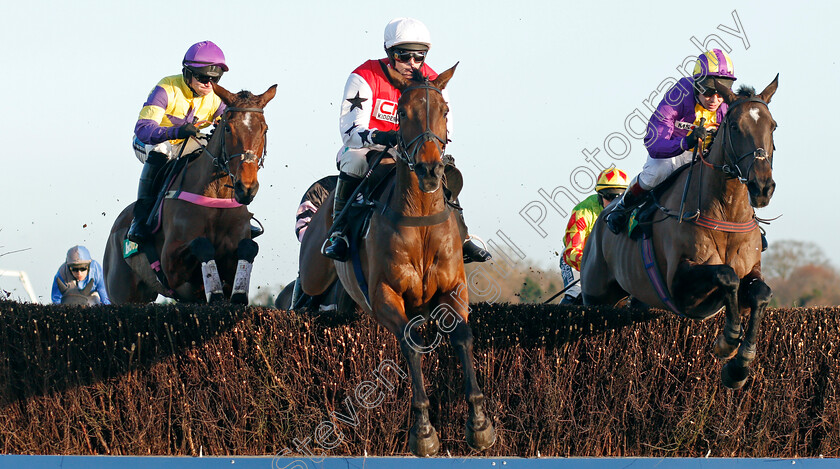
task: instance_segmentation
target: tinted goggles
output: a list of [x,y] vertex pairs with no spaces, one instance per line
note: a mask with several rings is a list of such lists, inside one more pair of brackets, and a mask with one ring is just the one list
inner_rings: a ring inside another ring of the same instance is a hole
[[207,84],[211,82],[211,81],[214,83],[218,83],[221,77],[219,76],[214,77],[203,75],[195,75],[194,73],[193,77],[200,83],[203,84]]
[[417,51],[396,49],[392,52],[392,58],[397,61],[403,62],[407,62],[413,58],[415,62],[420,63],[424,61],[427,51]]
[[75,273],[81,272],[85,272],[88,270],[88,266],[79,266],[75,267],[69,267],[69,270],[72,272],[77,272]]

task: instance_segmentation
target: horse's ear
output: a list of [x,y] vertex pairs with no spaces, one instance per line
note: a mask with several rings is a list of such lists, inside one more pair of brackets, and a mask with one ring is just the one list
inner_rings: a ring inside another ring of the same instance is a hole
[[454,66],[447,70],[443,72],[432,82],[436,87],[440,89],[444,89],[448,82],[452,77],[454,73],[456,68],[460,62],[457,62]]
[[63,294],[67,291],[68,287],[69,286],[65,283],[57,276],[55,280],[56,280],[59,291]]
[[722,84],[718,80],[714,79],[715,88],[718,93],[723,99],[725,103],[730,104],[737,99],[737,95],[728,87]]
[[776,92],[778,84],[778,79],[779,75],[778,72],[774,79],[759,95],[764,102],[769,103],[774,93]]
[[213,89],[216,95],[218,95],[221,99],[226,105],[230,105],[234,100],[234,95],[217,83],[212,83]]
[[394,68],[387,66],[383,65],[382,67],[389,82],[397,89],[401,92],[408,87],[410,82],[398,72]]
[[259,96],[259,100],[260,104],[259,107],[262,108],[270,101],[275,97],[277,88],[277,84],[271,86],[268,90]]

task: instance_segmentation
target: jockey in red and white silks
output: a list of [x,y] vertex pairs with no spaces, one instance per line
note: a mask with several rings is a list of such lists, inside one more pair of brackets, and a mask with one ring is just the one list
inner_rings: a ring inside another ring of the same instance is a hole
[[[383,67],[391,68],[388,57],[377,60],[368,60],[353,71],[346,82],[341,106],[340,127],[343,144],[337,155],[337,163],[339,171],[360,178],[368,171],[367,153],[372,150],[382,151],[386,148],[382,145],[372,143],[371,134],[375,131],[398,131],[397,105],[401,92],[392,86],[386,77]],[[452,113],[447,91],[443,89],[442,94],[450,109],[447,119],[447,139],[451,141],[452,131]],[[427,64],[422,63],[420,70],[422,74],[432,80],[438,76]]]

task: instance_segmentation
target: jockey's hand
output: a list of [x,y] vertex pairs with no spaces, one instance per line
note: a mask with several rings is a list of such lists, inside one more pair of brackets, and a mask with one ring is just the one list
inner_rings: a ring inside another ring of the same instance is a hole
[[399,139],[397,131],[378,131],[378,130],[373,133],[371,137],[371,141],[376,144],[384,145],[390,147],[396,147],[398,143]]
[[197,128],[192,123],[188,123],[178,128],[177,133],[177,138],[180,139],[197,136],[199,132]]
[[707,130],[704,126],[705,118],[701,118],[699,123],[686,137],[686,147],[689,149],[693,148],[697,146],[698,142],[704,142],[708,134]]

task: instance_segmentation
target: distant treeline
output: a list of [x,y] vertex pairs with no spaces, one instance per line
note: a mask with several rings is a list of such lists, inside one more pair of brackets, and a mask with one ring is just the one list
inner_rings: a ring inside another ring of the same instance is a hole
[[[262,455],[266,454],[407,455],[410,387],[395,338],[367,316],[317,319],[270,309],[172,305],[77,308],[0,302],[0,450],[4,453],[47,454]],[[722,323],[722,317],[700,323],[659,312],[554,306],[476,304],[472,312],[477,368],[499,439],[486,456],[637,456],[840,457],[840,309],[770,309],[764,321],[752,378],[742,391],[729,391],[720,385],[721,364],[711,356],[710,346]],[[463,398],[461,369],[447,341],[423,358],[432,418],[440,434],[442,454],[471,455],[463,436],[467,407]],[[357,389],[376,380],[380,378],[381,403],[362,407]],[[325,420],[338,431],[325,438],[319,427]],[[431,343],[437,327],[430,323],[424,332]]]

